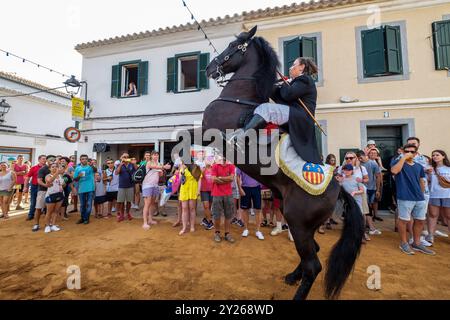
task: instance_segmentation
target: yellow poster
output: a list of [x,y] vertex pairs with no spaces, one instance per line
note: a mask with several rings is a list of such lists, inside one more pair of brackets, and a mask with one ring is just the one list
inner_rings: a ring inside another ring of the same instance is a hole
[[84,119],[84,100],[76,97],[73,97],[72,100],[72,120],[76,121],[80,121]]

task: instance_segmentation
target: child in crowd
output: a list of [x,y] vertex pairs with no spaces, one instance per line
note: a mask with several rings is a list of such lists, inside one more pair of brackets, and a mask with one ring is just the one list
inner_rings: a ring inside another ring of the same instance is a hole
[[[359,183],[353,175],[353,169],[354,169],[352,164],[346,164],[342,167],[343,177],[340,182],[345,191],[349,193],[355,200],[363,214],[363,198],[362,196],[365,191],[364,186],[360,181]],[[370,240],[365,232],[365,240]]]
[[95,195],[94,202],[95,214],[95,218],[103,218],[104,216],[104,204],[105,204],[107,200],[106,195],[106,181],[103,180],[102,176],[99,172],[95,172]]

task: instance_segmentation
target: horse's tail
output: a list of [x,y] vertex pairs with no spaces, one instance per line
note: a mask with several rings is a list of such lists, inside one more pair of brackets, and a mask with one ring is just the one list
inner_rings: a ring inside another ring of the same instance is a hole
[[327,269],[325,277],[325,294],[328,299],[333,299],[338,297],[342,288],[353,269],[355,261],[359,254],[364,233],[364,222],[362,213],[354,198],[341,187],[339,198],[344,204],[344,226],[340,238],[333,248],[331,253],[327,262]]

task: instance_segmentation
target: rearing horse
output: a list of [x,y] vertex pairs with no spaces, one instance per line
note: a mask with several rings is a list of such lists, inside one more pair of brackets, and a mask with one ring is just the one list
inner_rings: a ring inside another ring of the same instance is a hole
[[[293,299],[306,299],[313,284],[322,267],[317,255],[320,247],[314,239],[315,232],[331,215],[339,197],[344,203],[345,222],[341,237],[332,250],[329,258],[325,280],[325,294],[327,298],[336,298],[340,292],[353,267],[360,250],[363,233],[363,218],[360,210],[353,198],[333,179],[324,193],[318,196],[309,195],[279,169],[275,175],[261,175],[260,170],[262,166],[258,160],[258,164],[236,164],[240,169],[250,176],[272,189],[275,194],[282,199],[282,212],[288,224],[301,260],[293,272],[285,275],[285,283],[292,285],[302,281]],[[265,39],[261,37],[254,37],[256,30],[256,25],[251,31],[242,33],[220,54],[207,66],[207,76],[216,79],[230,73],[235,73],[222,91],[219,98],[210,103],[204,112],[203,123],[203,130],[212,129],[218,129],[224,132],[228,129],[236,129],[242,126],[242,114],[253,111],[257,105],[268,101],[276,79],[276,69],[279,64],[277,55]]]

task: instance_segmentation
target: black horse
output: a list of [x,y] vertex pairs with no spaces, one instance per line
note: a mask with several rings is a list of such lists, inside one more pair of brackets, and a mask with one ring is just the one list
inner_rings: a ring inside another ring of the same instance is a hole
[[[261,175],[261,164],[258,160],[258,164],[236,164],[239,168],[252,177],[272,189],[275,194],[282,199],[282,212],[290,228],[301,261],[294,271],[285,276],[285,283],[293,285],[302,280],[294,299],[306,299],[313,284],[322,267],[317,255],[319,247],[314,238],[315,231],[331,216],[339,197],[344,203],[345,222],[341,237],[334,247],[328,260],[327,271],[325,278],[325,294],[327,298],[336,298],[340,292],[353,267],[360,250],[363,233],[363,220],[361,212],[353,198],[333,179],[324,193],[318,196],[312,196],[306,192],[280,170],[275,175]],[[273,49],[263,37],[254,37],[256,30],[256,25],[251,31],[242,33],[218,56],[207,66],[207,76],[216,79],[230,73],[235,73],[222,91],[220,97],[209,104],[204,113],[203,124],[203,130],[212,129],[220,129],[223,133],[227,129],[236,129],[242,126],[242,116],[254,110],[257,105],[268,101],[276,79],[276,71],[279,64],[277,56]]]

